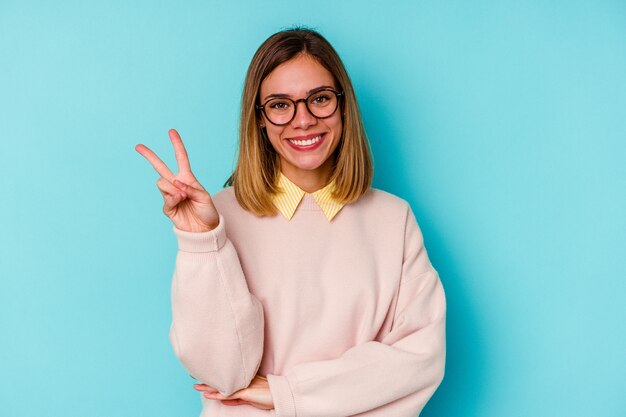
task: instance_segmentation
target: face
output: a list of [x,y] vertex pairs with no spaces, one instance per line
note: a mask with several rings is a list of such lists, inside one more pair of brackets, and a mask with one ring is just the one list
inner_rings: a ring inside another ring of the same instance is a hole
[[[342,119],[340,105],[329,118],[319,119],[308,112],[304,102],[298,102],[294,119],[288,124],[281,126],[273,125],[263,114],[261,120],[266,129],[267,135],[273,147],[279,155],[282,172],[294,182],[302,181],[308,184],[327,181],[332,173],[332,155],[341,139],[342,129]],[[313,58],[307,55],[300,55],[276,67],[263,81],[260,88],[260,99],[262,104],[274,95],[285,95],[295,101],[299,99],[308,97],[311,91],[317,88],[327,86],[337,91],[337,86],[331,73]],[[309,141],[298,143],[294,141]]]

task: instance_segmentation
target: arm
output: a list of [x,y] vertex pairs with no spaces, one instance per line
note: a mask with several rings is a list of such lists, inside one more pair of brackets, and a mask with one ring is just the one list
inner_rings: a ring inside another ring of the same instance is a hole
[[267,375],[276,410],[276,417],[336,417],[357,415],[372,416],[414,417],[419,413],[439,385],[443,377],[445,360],[445,319],[446,305],[444,291],[437,272],[431,265],[424,247],[422,235],[412,213],[408,207],[405,234],[405,244],[401,282],[396,296],[393,325],[388,333],[380,337],[381,341],[372,341],[353,347],[336,359],[302,363],[295,366],[284,375]]
[[218,226],[211,231],[198,233],[187,232],[174,227],[174,232],[178,240],[179,250],[172,285],[172,325],[170,331],[170,338],[175,354],[188,372],[202,383],[209,385],[225,395],[229,395],[248,386],[258,371],[263,353],[264,321],[262,305],[249,291],[235,248],[226,236],[224,218],[220,213]]

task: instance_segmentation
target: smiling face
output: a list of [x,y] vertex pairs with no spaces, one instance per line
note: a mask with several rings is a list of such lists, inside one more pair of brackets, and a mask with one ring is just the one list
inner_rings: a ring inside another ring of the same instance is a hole
[[[281,170],[289,179],[308,192],[312,192],[326,185],[332,173],[333,154],[342,136],[342,127],[341,105],[329,118],[319,119],[308,112],[304,102],[299,102],[297,107],[295,116],[291,122],[283,126],[275,126],[263,114],[261,120],[266,129],[267,135],[273,147],[279,156]],[[262,82],[260,88],[260,100],[262,104],[274,95],[286,96],[294,101],[308,96],[312,91],[321,87],[328,87],[338,91],[333,75],[311,56],[305,54],[301,54],[275,68]]]

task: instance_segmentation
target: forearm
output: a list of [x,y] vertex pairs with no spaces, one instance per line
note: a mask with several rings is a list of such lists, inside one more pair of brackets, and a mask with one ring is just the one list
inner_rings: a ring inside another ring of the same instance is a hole
[[[405,290],[414,295],[400,309],[394,329],[379,341],[371,341],[354,347],[335,359],[297,364],[284,375],[267,375],[278,415],[282,417],[296,416],[339,417],[366,413],[410,395],[415,395],[407,407],[421,409],[440,383],[444,375],[445,359],[445,297],[437,273],[433,270],[405,283]],[[389,413],[388,415],[404,416],[400,414]],[[401,296],[399,301],[408,300]]]
[[232,244],[225,236],[222,218],[216,230],[204,233],[187,233],[175,230],[180,243],[172,286],[172,323],[170,338],[176,355],[190,374],[201,382],[213,387],[226,395],[248,386],[259,368],[263,351],[264,319],[262,305],[249,291],[237,254]]

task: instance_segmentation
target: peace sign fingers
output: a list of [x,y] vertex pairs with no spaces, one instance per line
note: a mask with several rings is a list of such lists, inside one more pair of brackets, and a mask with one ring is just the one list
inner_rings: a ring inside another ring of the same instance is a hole
[[174,148],[176,159],[178,164],[179,172],[175,175],[160,158],[151,150],[143,144],[136,145],[134,149],[149,162],[161,177],[156,184],[164,198],[163,213],[170,218],[178,229],[193,232],[201,232],[213,230],[219,223],[219,215],[208,192],[197,180],[191,171],[187,152],[177,131],[171,128],[168,133]]

